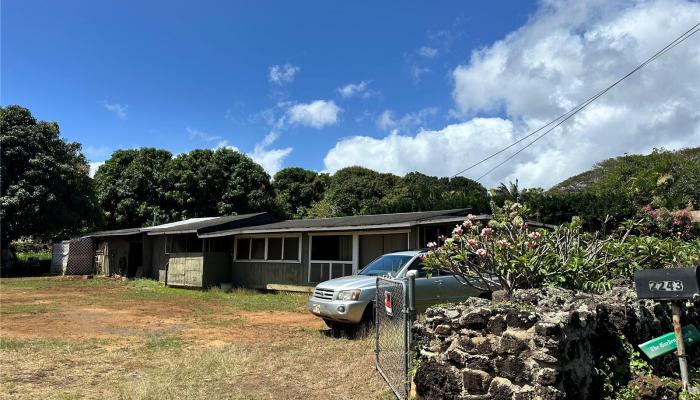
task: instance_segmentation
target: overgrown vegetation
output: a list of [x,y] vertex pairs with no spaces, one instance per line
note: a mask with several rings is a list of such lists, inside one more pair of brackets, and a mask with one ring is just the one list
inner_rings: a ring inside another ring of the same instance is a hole
[[633,233],[644,228],[642,221],[628,221],[610,235],[584,231],[580,218],[574,218],[570,223],[557,226],[552,229],[534,229],[528,225],[529,209],[519,203],[506,202],[504,207],[493,206],[494,218],[485,225],[476,222],[470,217],[462,224],[455,227],[450,237],[441,237],[439,243],[428,243],[430,250],[423,260],[429,270],[438,269],[457,276],[464,284],[487,290],[495,286],[501,287],[509,293],[516,289],[550,286],[598,292],[609,289],[614,281],[630,279],[635,270],[649,268],[660,268],[682,265],[692,265],[700,261],[700,239],[685,241],[678,238],[653,236],[638,236]]

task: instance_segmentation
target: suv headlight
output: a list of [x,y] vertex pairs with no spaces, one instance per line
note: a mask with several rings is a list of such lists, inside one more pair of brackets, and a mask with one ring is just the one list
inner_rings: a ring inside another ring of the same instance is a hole
[[360,296],[361,290],[359,289],[355,289],[353,290],[349,290],[339,291],[337,299],[340,300],[358,300]]

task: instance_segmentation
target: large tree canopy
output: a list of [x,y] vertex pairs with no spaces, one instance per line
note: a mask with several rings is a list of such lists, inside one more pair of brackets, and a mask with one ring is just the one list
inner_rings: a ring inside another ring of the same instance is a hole
[[170,162],[168,170],[168,198],[172,211],[172,218],[176,220],[195,217],[238,214],[270,210],[274,203],[274,196],[269,176],[262,167],[243,154],[229,149],[222,148],[215,151],[209,150],[194,150],[189,153],[179,155]]
[[149,225],[155,220],[160,223],[196,217],[228,215],[270,210],[275,202],[269,176],[262,167],[243,154],[229,149],[207,150],[196,150],[173,157],[168,151],[151,148],[142,148],[133,150],[118,150],[98,170],[95,179],[100,204],[105,211],[108,228],[122,228]]
[[314,171],[294,167],[292,168],[285,168],[277,172],[273,179],[273,186],[275,190],[277,205],[285,216],[289,218],[300,218],[306,215],[309,208],[316,202],[321,200],[325,191],[324,178]]
[[92,181],[88,175],[89,168],[86,158],[82,155],[80,144],[67,142],[60,137],[58,123],[37,121],[27,109],[19,106],[0,108],[1,189],[0,206],[0,217],[2,221],[2,244],[4,248],[11,240],[24,236],[32,236],[42,239],[73,234],[98,224],[100,216]]
[[153,148],[140,148],[142,149],[117,150],[112,155],[97,171],[94,178],[100,205],[104,211],[106,221],[108,228],[113,229],[145,226],[154,220],[154,213],[158,222],[166,222],[170,220],[170,212],[166,201],[167,173],[171,156],[170,152]]

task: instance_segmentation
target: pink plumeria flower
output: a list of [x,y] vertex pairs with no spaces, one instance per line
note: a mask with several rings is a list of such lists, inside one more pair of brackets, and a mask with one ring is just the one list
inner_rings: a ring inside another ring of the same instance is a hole
[[517,211],[521,209],[522,207],[522,205],[521,204],[516,202],[517,203],[513,203],[510,208],[511,208],[511,211]]
[[468,229],[471,228],[472,224],[472,221],[468,219],[464,221],[462,225],[466,228]]
[[452,234],[455,235],[461,235],[463,233],[462,226],[458,225],[453,229]]
[[477,245],[477,241],[474,239],[468,239],[467,243],[472,247],[476,247]]
[[433,242],[429,242],[428,244],[427,242],[427,247],[430,249],[435,249],[437,247],[437,243]]
[[490,228],[487,227],[482,229],[481,234],[482,237],[487,237],[491,236],[493,232],[491,228]]
[[533,231],[528,235],[531,239],[536,241],[536,240],[540,239],[541,235],[539,232]]
[[468,214],[467,216],[467,220],[471,221],[471,220],[475,219],[475,216],[472,214]]
[[531,249],[533,249],[537,247],[537,244],[533,242],[528,242],[530,241],[526,242],[527,247]]
[[475,254],[480,257],[483,257],[487,255],[487,251],[484,249],[480,249],[476,250]]
[[503,239],[501,239],[497,241],[497,243],[501,248],[505,248],[510,247],[510,246],[507,240]]

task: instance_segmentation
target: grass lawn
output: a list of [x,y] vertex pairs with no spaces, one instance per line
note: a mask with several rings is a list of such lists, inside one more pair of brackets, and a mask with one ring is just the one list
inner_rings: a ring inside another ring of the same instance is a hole
[[53,277],[49,278],[0,279],[0,398],[74,399],[79,398],[163,399],[186,398],[266,399],[339,398],[391,398],[390,393],[374,369],[373,339],[350,340],[329,337],[322,322],[305,311],[306,296],[290,294],[267,294],[244,290],[229,293],[166,288],[150,280],[122,281],[96,278],[87,280]]

